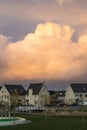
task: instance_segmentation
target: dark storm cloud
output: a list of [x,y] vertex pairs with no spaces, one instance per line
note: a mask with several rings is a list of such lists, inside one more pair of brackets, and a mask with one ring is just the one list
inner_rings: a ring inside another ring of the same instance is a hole
[[[86,18],[87,10],[87,2],[86,0],[82,1],[84,0],[43,0],[45,1],[41,0],[0,0],[0,33],[13,38],[14,41],[22,39],[26,34],[33,31],[38,23],[49,21],[51,21],[49,22],[55,21],[56,23],[63,24],[78,26],[78,24],[80,29],[80,25],[82,25],[87,24],[87,16]],[[78,34],[76,35],[79,35],[79,31],[77,29]],[[56,4],[60,2],[63,4]],[[85,26],[83,29],[83,33],[85,28]]]

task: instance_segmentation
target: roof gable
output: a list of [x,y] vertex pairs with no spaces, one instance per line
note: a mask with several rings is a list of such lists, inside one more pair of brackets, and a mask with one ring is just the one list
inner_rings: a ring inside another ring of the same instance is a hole
[[31,89],[33,90],[33,95],[38,95],[40,91],[43,86],[43,83],[32,83],[32,85],[31,83],[28,89],[28,90]]
[[72,89],[75,93],[87,93],[87,83],[74,83],[70,85]]
[[16,89],[18,93],[20,95],[25,95],[26,93],[26,92],[22,85],[12,84],[6,84],[4,85],[10,94],[13,94],[15,91]]

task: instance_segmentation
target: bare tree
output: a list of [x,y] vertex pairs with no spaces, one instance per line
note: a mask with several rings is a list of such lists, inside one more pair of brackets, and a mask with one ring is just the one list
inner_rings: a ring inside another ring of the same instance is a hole
[[10,95],[10,107],[14,114],[14,126],[15,124],[15,109],[18,104],[18,100],[19,96],[17,89],[14,89],[13,93]]

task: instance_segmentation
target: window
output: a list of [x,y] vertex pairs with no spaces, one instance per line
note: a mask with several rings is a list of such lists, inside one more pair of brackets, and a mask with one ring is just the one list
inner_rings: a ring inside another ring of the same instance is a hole
[[35,95],[35,98],[37,98],[37,95]]
[[3,97],[6,99],[6,96]]
[[11,90],[10,88],[10,92],[13,92],[12,88]]
[[85,97],[87,97],[87,94],[85,94]]
[[7,96],[7,99],[9,99],[9,96]]
[[82,97],[82,94],[80,94],[80,97]]
[[78,94],[74,95],[77,97],[80,95]]

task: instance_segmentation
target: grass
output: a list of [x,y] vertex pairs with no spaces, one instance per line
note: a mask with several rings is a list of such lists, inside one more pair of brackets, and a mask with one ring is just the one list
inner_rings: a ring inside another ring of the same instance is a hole
[[87,118],[80,118],[74,117],[76,118],[72,117],[60,117],[52,116],[38,115],[34,114],[36,115],[24,114],[25,115],[21,114],[23,115],[17,115],[25,118],[28,120],[31,120],[31,123],[27,124],[13,126],[9,126],[1,127],[0,129],[3,130],[86,130],[87,128]]

